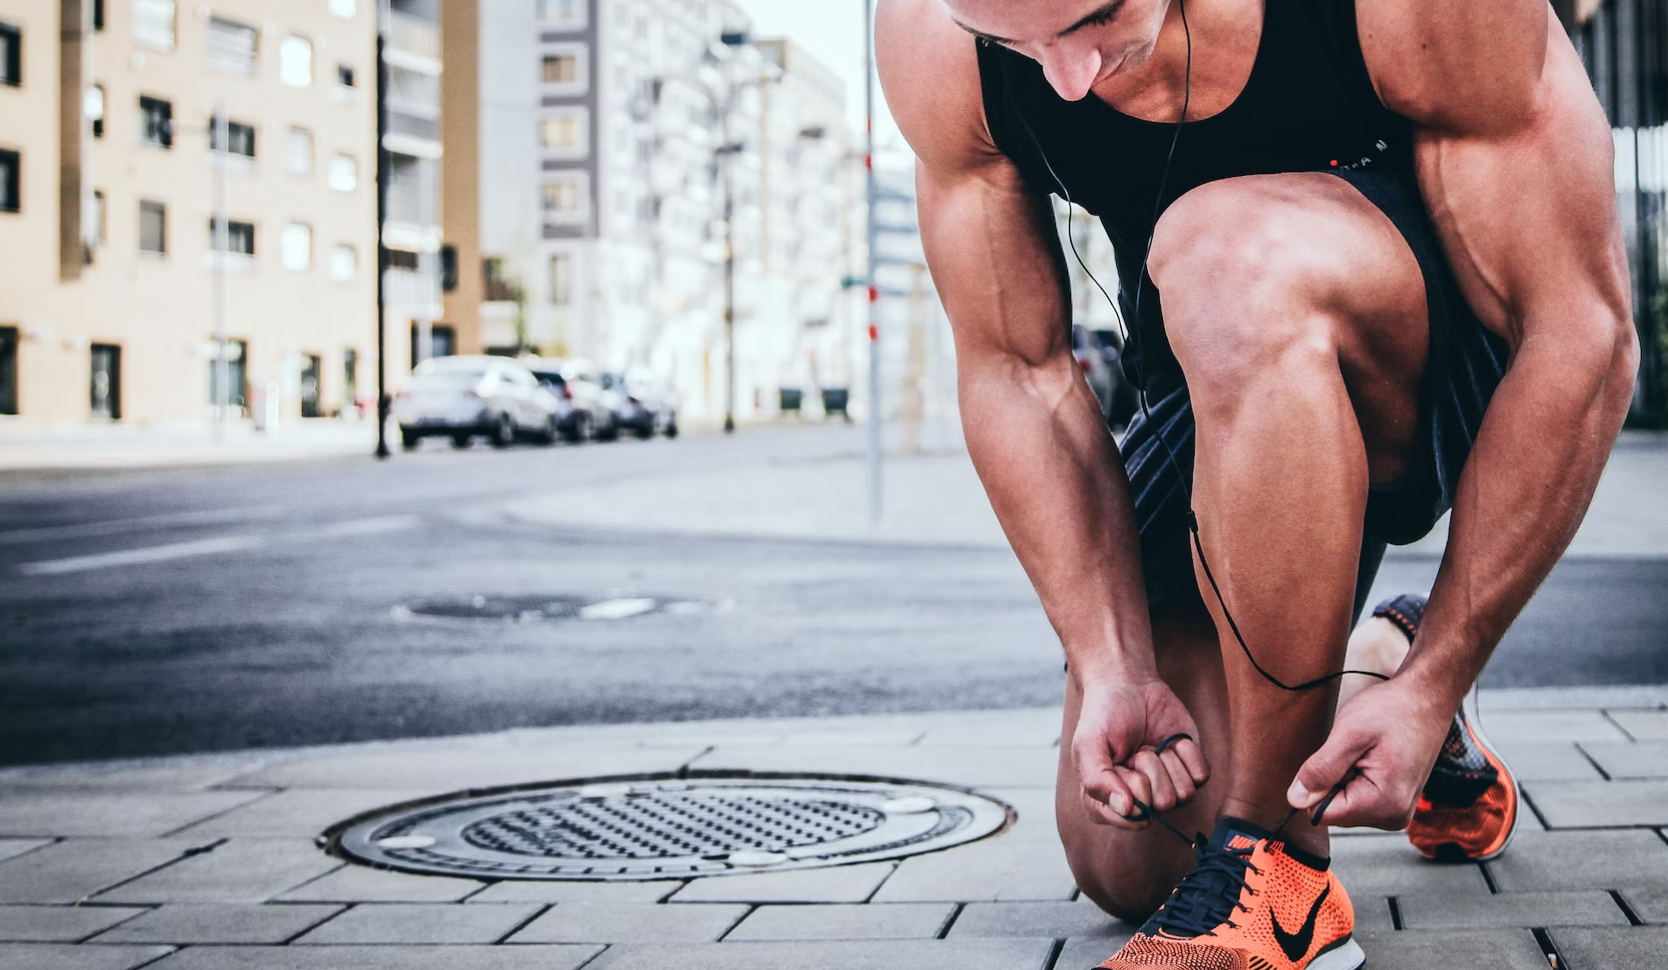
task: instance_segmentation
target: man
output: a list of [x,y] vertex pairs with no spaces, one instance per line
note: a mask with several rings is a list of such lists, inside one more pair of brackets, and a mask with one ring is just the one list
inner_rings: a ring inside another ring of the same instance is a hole
[[[1063,644],[1069,667],[1057,805],[1059,830],[1082,891],[1113,915],[1151,918],[1107,967],[1352,969],[1362,963],[1350,902],[1328,866],[1328,830],[1292,813],[1321,810],[1331,824],[1407,828],[1422,852],[1480,859],[1499,854],[1516,821],[1515,785],[1459,710],[1494,646],[1556,561],[1582,519],[1630,400],[1638,352],[1614,198],[1610,132],[1574,51],[1542,0],[880,0],[877,40],[882,80],[897,120],[917,154],[922,233],[929,262],[956,332],[967,444],[992,503]],[[1132,370],[1148,400],[1118,453],[1071,355],[1068,293],[1051,192],[1102,218],[1117,253]],[[1448,548],[1429,602],[1402,597],[1348,635],[1386,543],[1418,539],[1452,506]],[[1156,823],[1204,836],[1191,851]],[[1346,663],[1390,677],[1338,679]]]

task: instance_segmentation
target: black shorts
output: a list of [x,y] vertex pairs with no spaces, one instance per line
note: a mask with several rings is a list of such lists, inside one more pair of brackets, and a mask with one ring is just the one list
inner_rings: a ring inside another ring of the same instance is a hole
[[[1407,544],[1425,536],[1452,504],[1460,476],[1490,400],[1506,369],[1508,345],[1482,325],[1461,295],[1417,191],[1406,182],[1381,173],[1335,172],[1348,181],[1390,218],[1406,240],[1422,271],[1426,290],[1430,339],[1416,454],[1399,481],[1371,488],[1366,509],[1363,551],[1357,580],[1356,615],[1360,613],[1387,544]],[[1188,499],[1179,477],[1185,475],[1191,488],[1194,441],[1193,415],[1185,384],[1147,402],[1151,420],[1137,412],[1120,447],[1130,482],[1138,525],[1149,608],[1155,612],[1202,602],[1192,566],[1191,542],[1187,525]],[[1163,443],[1174,453],[1177,467],[1172,465]]]

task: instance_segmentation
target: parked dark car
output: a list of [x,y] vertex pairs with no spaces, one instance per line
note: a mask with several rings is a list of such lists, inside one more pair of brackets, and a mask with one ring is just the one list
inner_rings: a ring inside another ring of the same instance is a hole
[[1121,357],[1123,347],[1120,335],[1114,330],[1092,330],[1081,325],[1073,325],[1073,354],[1100,404],[1109,426],[1116,431],[1125,428],[1138,409],[1137,390],[1127,379],[1123,370]]
[[674,438],[678,433],[676,409],[670,392],[661,382],[646,374],[621,375],[614,373],[604,373],[601,382],[620,428],[631,432],[641,439],[651,438],[658,433]]

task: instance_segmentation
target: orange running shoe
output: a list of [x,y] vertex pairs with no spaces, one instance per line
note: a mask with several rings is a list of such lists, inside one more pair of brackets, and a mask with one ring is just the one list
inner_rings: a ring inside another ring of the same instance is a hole
[[[1430,775],[1422,791],[1407,833],[1411,843],[1426,857],[1446,861],[1488,861],[1499,857],[1507,848],[1518,822],[1520,799],[1514,776],[1481,732],[1476,716],[1468,716],[1464,706],[1457,713]],[[1402,595],[1379,605],[1372,613],[1395,624],[1412,642],[1416,634],[1427,602],[1423,596]]]
[[1099,966],[1104,970],[1357,970],[1366,961],[1362,950],[1353,939],[1354,913],[1346,892],[1326,861],[1286,845],[1261,828],[1242,820],[1223,818],[1212,837],[1195,842],[1196,863],[1160,909],[1119,952]]

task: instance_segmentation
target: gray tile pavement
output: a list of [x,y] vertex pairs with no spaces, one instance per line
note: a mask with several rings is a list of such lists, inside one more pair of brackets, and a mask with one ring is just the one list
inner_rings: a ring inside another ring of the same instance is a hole
[[423,876],[357,866],[345,866],[287,891],[276,897],[281,902],[457,902],[480,892],[486,884],[475,880],[438,876]]
[[187,852],[206,844],[201,840],[167,839],[73,839],[56,843],[0,863],[0,903],[72,903],[183,858]]
[[12,944],[0,943],[0,966],[20,970],[130,970],[150,964],[158,958],[169,953],[171,948],[164,946],[110,946],[18,943]]
[[342,865],[342,861],[321,853],[308,839],[231,839],[209,851],[180,861],[99,895],[100,902],[122,903],[213,902],[262,903]]
[[1398,898],[1403,924],[1406,929],[1468,929],[1484,927],[1519,927],[1524,928],[1577,925],[1629,926],[1629,920],[1608,892],[1590,891],[1546,891],[1505,893],[1487,896],[1457,895],[1412,895]]
[[913,940],[812,942],[745,942],[686,945],[624,945],[611,947],[586,970],[711,970],[782,970],[787,967],[834,968],[841,970],[1044,970],[1054,941],[1039,938],[987,940]]
[[110,927],[144,913],[143,909],[112,907],[81,907],[0,905],[0,942],[71,942],[88,938]]
[[295,940],[295,945],[392,944],[440,945],[453,944],[493,944],[509,936],[537,914],[541,907],[536,904],[503,904],[472,906],[433,904],[383,904],[371,903],[354,906]]
[[565,902],[557,904],[513,935],[508,943],[699,943],[718,941],[748,913],[750,906],[739,904],[663,905],[650,903]]
[[921,904],[819,905],[770,905],[758,907],[723,938],[727,941],[931,939],[938,937],[956,912],[955,905],[944,903]]
[[[1076,896],[1052,820],[1058,710],[525,729],[494,736],[217,757],[0,771],[0,876],[0,967],[160,967],[166,970],[429,970],[575,970],[772,967],[1045,970],[1094,967],[1132,931]],[[995,837],[894,863],[657,883],[486,882],[386,872],[343,863],[319,850],[311,837],[349,815],[434,792],[677,768],[710,750],[699,765],[913,777],[975,788],[1014,807],[1015,822]],[[1630,969],[1662,952],[1668,905],[1668,778],[1662,775],[1664,710],[1602,706],[1609,694],[1586,690],[1550,697],[1517,690],[1507,706],[1485,695],[1486,727],[1524,778],[1527,793],[1554,829],[1545,832],[1530,814],[1508,854],[1484,867],[1426,863],[1399,836],[1353,830],[1334,840],[1335,865],[1357,908],[1357,929],[1374,970],[1453,965],[1546,970],[1530,928],[1550,928],[1575,970]],[[1612,890],[1650,927],[1633,928]],[[1405,928],[1392,921],[1393,897]]]
[[[602,948],[594,945],[507,946],[463,946],[363,945],[359,946],[208,947],[185,949],[154,965],[159,970],[577,970],[590,962]],[[74,970],[94,970],[77,966]]]
[[345,907],[336,905],[168,904],[155,909],[142,911],[143,915],[126,921],[95,938],[98,943],[142,943],[191,944],[279,944],[287,942],[341,912]]

